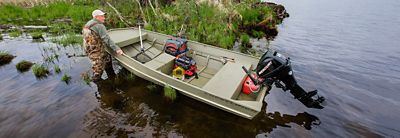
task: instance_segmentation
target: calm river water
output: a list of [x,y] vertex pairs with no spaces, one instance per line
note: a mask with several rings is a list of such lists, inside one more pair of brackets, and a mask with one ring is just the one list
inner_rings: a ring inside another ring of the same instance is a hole
[[[400,137],[400,95],[398,91],[400,87],[400,15],[400,2],[396,0],[375,1],[369,0],[332,1],[324,0],[285,0],[276,2],[285,5],[290,15],[279,28],[279,35],[268,46],[291,57],[295,74],[300,84],[308,90],[316,89],[327,98],[326,106],[323,110],[307,109],[288,94],[274,87],[266,98],[266,110],[254,119],[249,120],[238,117],[181,95],[175,102],[170,102],[162,96],[162,90],[151,91],[146,87],[152,83],[139,78],[127,81],[120,72],[119,79],[87,84],[81,79],[81,74],[90,69],[90,61],[85,57],[69,57],[68,55],[79,55],[83,53],[82,49],[78,46],[63,47],[49,42],[33,42],[26,36],[14,39],[6,39],[0,42],[0,50],[6,50],[17,56],[10,64],[0,66],[0,137],[113,137],[118,136],[143,137],[291,137]],[[20,73],[15,68],[15,64],[22,60],[27,60],[48,65],[52,73],[48,77],[40,79],[35,78],[31,71]],[[65,72],[73,78],[68,84],[61,81],[61,77]],[[58,54],[60,59],[45,63],[46,57]],[[59,75],[53,72],[53,64],[59,65],[62,71]],[[261,49],[267,44],[263,43]]]

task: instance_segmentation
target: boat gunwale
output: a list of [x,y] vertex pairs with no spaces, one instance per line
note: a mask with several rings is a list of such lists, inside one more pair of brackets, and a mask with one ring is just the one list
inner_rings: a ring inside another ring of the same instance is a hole
[[[252,55],[246,54],[240,52],[234,51],[227,49],[211,45],[191,40],[188,39],[188,42],[194,43],[196,44],[205,46],[221,50],[232,53],[237,54],[244,56],[245,56],[255,59],[257,62],[259,59],[260,58]],[[137,29],[138,31],[138,28],[136,27],[129,27],[127,28],[117,28],[109,29],[108,32],[122,30]],[[144,31],[157,34],[157,35],[161,35],[167,37],[171,37],[171,35],[164,34],[148,30],[142,29],[140,30]],[[215,56],[214,54],[213,56]]]
[[[221,109],[230,112],[248,119],[251,119],[261,111],[261,109],[254,109],[245,105],[246,104],[241,104],[235,101],[242,101],[240,100],[236,100],[229,98],[224,98],[210,93],[203,89],[199,87],[183,81],[179,81],[170,76],[159,71],[155,69],[150,68],[141,63],[126,55],[117,55],[113,52],[109,52],[112,50],[108,47],[107,52],[114,56],[124,66],[128,67],[136,72],[141,74],[163,85],[167,85],[167,81],[171,81],[182,84],[181,88],[182,87],[190,87],[195,90],[209,96],[214,97],[214,100],[208,99],[202,95],[196,94],[193,92],[189,92],[183,89],[177,87],[173,85],[168,85],[180,91],[184,94],[197,99]],[[133,62],[138,65],[139,65],[143,68],[158,74],[163,77],[170,79],[162,82],[159,77],[149,75],[127,63],[129,61]],[[232,52],[236,54],[239,54],[250,57],[255,59],[255,57],[236,52],[205,44],[194,41],[188,41],[209,47],[216,48],[229,52]],[[130,28],[119,28],[108,30],[108,32],[122,30],[127,30]],[[236,107],[231,107],[228,105],[233,105],[238,108],[242,108],[247,111],[246,113],[234,108]],[[161,34],[156,32],[148,31],[148,32],[157,34],[166,37],[170,37],[169,35]],[[248,102],[262,103],[264,100],[257,100],[255,101],[250,101]],[[120,57],[127,58],[125,60]],[[219,101],[223,101],[223,103],[217,102]],[[252,112],[252,114],[247,113],[248,112]],[[136,27],[130,27],[134,29]]]

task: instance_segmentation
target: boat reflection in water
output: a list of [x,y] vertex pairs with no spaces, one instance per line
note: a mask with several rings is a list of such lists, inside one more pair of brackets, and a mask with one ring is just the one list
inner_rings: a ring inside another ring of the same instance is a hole
[[233,136],[242,137],[253,137],[258,134],[267,134],[272,132],[275,128],[282,127],[290,127],[294,123],[308,130],[312,129],[312,125],[318,125],[321,123],[318,117],[305,112],[294,115],[280,114],[279,112],[271,113],[265,113],[265,106],[263,106],[263,111],[252,120],[245,119],[182,95],[178,95],[178,98],[172,102],[163,96],[163,88],[157,87],[155,91],[151,91],[145,87],[152,84],[138,77],[133,80],[124,79],[124,75],[120,75],[114,79],[107,79],[96,83],[98,90],[96,96],[101,105],[86,115],[84,121],[85,131],[94,136],[131,136],[135,137],[152,136],[179,136],[200,137],[198,136],[217,137]]

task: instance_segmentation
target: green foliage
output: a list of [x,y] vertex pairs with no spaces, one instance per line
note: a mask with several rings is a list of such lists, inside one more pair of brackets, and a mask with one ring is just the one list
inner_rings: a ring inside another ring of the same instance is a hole
[[164,88],[164,96],[170,100],[173,101],[176,99],[177,95],[176,90],[171,87],[168,85],[167,84]]
[[81,35],[79,35],[72,33],[67,33],[67,34],[60,37],[54,37],[51,41],[55,43],[59,44],[65,47],[66,46],[81,44],[83,43],[83,39]]
[[131,80],[135,80],[136,77],[135,74],[134,74],[130,72],[125,75],[126,80],[133,81]]
[[15,37],[13,38],[18,37],[22,35],[22,32],[19,30],[11,30],[13,31],[9,33],[10,38],[11,37]]
[[61,79],[63,81],[67,83],[69,83],[69,81],[70,81],[72,77],[65,73],[64,74]]
[[60,67],[59,66],[55,64],[53,68],[55,73],[59,74],[61,71]]
[[34,31],[36,32],[31,32],[30,34],[32,37],[32,39],[43,39],[43,33],[40,31]]
[[149,90],[149,91],[154,92],[157,90],[157,85],[153,84],[150,84],[145,87]]
[[241,36],[241,46],[246,47],[247,47],[251,46],[250,41],[250,36],[246,34],[245,34]]
[[3,65],[10,63],[12,60],[13,59],[16,57],[12,55],[8,52],[6,51],[0,51],[0,66]]
[[0,36],[0,40],[3,40],[3,37],[1,33]]
[[265,36],[265,33],[261,31],[252,30],[252,36],[257,38],[261,38]]
[[35,64],[34,66],[33,64],[32,70],[33,74],[37,77],[40,78],[45,77],[50,73],[47,68],[47,67],[42,64]]
[[16,65],[17,70],[21,72],[24,72],[30,69],[30,68],[33,64],[34,63],[24,60],[23,60],[18,63]]
[[81,24],[85,21],[91,19],[91,13],[94,9],[98,8],[98,4],[93,3],[87,4],[89,3],[82,2],[82,0],[76,0],[75,2],[71,3],[63,1],[58,1],[52,2],[46,5],[37,5],[31,8],[24,8],[19,6],[11,5],[6,5],[0,6],[0,20],[0,24],[7,24],[11,23],[17,25],[24,25],[28,24],[39,25],[49,25],[57,19],[70,19]]

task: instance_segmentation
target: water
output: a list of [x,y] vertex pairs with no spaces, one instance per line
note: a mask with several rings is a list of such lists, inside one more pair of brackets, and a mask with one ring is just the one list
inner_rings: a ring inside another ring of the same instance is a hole
[[275,1],[283,4],[291,16],[285,20],[279,29],[279,36],[270,44],[271,48],[280,50],[292,57],[296,75],[303,86],[310,88],[317,88],[328,100],[328,107],[321,111],[308,111],[319,117],[322,123],[312,135],[319,136],[334,136],[347,137],[357,135],[367,135],[373,133],[383,136],[392,137],[399,136],[400,132],[398,113],[400,113],[400,95],[398,91],[400,87],[400,50],[399,46],[400,26],[400,17],[396,14],[400,12],[400,2],[395,0],[376,1],[370,0],[331,1],[325,0],[313,0],[287,1]]
[[[172,103],[164,99],[160,87],[153,92],[146,88],[151,83],[139,78],[132,80],[125,80],[121,72],[118,79],[86,84],[81,78],[81,74],[90,69],[90,61],[85,57],[67,57],[73,54],[79,55],[83,53],[81,48],[70,46],[65,48],[49,42],[37,43],[26,38],[8,39],[0,42],[0,50],[6,50],[18,56],[11,63],[0,67],[0,137],[88,137],[92,136],[169,137],[262,137],[266,136],[277,137],[355,137],[359,136],[376,137],[396,137],[400,135],[399,101],[400,95],[397,91],[400,87],[400,66],[395,63],[400,63],[400,48],[398,48],[400,32],[399,22],[400,2],[393,0],[387,0],[382,2],[369,0],[365,1],[358,0],[344,1],[312,0],[288,1],[277,1],[285,6],[290,15],[279,28],[279,35],[270,44],[270,48],[278,50],[292,58],[293,67],[300,85],[309,90],[316,88],[327,98],[326,108],[322,110],[308,109],[292,98],[290,94],[274,88],[266,98],[266,110],[253,120],[244,119],[181,95]],[[55,74],[52,68],[54,63],[47,63],[52,74],[46,78],[36,79],[31,71],[20,73],[15,69],[15,64],[24,59],[43,64],[44,58],[58,53],[60,59],[53,62],[61,67],[63,73]],[[68,85],[60,80],[64,72],[73,77]]]

